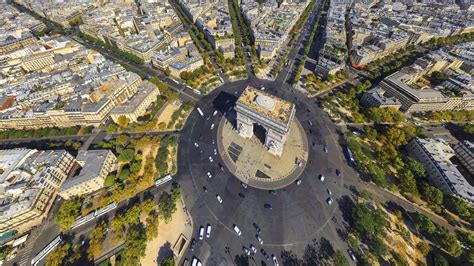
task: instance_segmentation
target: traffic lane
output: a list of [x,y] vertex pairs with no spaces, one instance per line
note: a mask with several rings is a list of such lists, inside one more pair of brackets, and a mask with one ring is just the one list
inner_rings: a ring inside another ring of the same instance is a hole
[[[216,146],[209,140],[215,138],[212,135],[205,143],[206,140],[199,140],[199,148],[193,148],[195,154],[191,154],[191,157],[196,158],[201,157],[200,161],[194,163],[192,168],[194,173],[191,175],[196,178],[196,186],[199,191],[204,191],[200,188],[206,186],[208,192],[204,199],[209,203],[210,210],[213,210],[215,217],[231,217],[226,213],[221,213],[220,204],[215,197],[218,193],[223,198],[224,202],[231,202],[230,205],[236,207],[241,199],[238,195],[238,193],[242,193],[240,183],[230,173],[222,172],[215,164],[209,162],[209,156],[214,156],[212,151]],[[257,199],[270,202],[273,198],[267,192],[255,190],[261,194],[255,196]],[[257,213],[251,213],[248,215],[243,215],[239,218],[245,217],[247,218],[256,217]],[[308,194],[316,195],[314,194],[325,195],[326,191],[324,188],[323,190],[317,193],[313,192]],[[202,128],[207,128],[209,121],[202,121]],[[288,203],[286,209],[299,210]],[[213,175],[212,179],[207,178],[207,172],[209,172]],[[318,201],[320,202],[325,202],[326,196]],[[278,226],[279,222],[276,218],[275,225],[271,227]],[[263,209],[263,202],[258,208],[259,210]],[[224,224],[231,221],[220,220]],[[322,146],[319,153],[323,155]],[[286,241],[282,235],[282,242]],[[276,209],[273,213],[279,213]],[[324,160],[315,159],[319,162]],[[239,211],[239,213],[246,213],[243,211]],[[256,204],[247,204],[251,206]],[[326,175],[330,173],[322,173]],[[317,187],[321,187],[318,183]],[[246,198],[250,198],[250,196],[246,196]],[[293,231],[290,235],[294,235]],[[307,235],[306,232],[302,235]],[[233,188],[239,188],[236,190]],[[248,189],[250,192],[251,188]],[[330,167],[329,169],[334,169]],[[314,202],[318,200],[313,200]],[[298,212],[294,214],[295,216]]]

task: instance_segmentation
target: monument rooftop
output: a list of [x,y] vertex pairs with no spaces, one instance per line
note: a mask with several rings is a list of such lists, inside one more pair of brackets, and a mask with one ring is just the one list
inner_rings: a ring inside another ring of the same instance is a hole
[[293,103],[284,100],[276,97],[267,93],[258,90],[252,87],[247,87],[239,98],[237,104],[243,105],[247,107],[265,115],[279,122],[286,124],[290,122],[292,111],[295,108]]

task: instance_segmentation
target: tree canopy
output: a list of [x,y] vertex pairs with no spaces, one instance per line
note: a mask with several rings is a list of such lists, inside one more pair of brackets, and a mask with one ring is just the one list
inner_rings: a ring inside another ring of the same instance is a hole
[[75,220],[79,215],[82,204],[82,199],[80,198],[75,197],[64,201],[59,208],[58,212],[56,213],[55,220],[56,222],[62,230],[69,230],[73,224]]

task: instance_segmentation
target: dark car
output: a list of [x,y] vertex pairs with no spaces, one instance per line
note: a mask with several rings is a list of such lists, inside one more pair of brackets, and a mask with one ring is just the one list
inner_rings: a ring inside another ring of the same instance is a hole
[[262,255],[264,256],[266,260],[270,260],[270,257],[266,251],[262,248],[261,251]]
[[341,172],[337,169],[336,170],[336,174],[337,176],[341,176]]
[[196,240],[193,238],[190,245],[190,250],[193,251],[194,251],[196,243]]
[[261,229],[259,227],[256,223],[253,223],[253,225],[255,229],[257,232],[257,234],[260,234],[261,233]]
[[272,205],[268,203],[266,203],[265,205],[264,203],[264,208],[272,210],[270,209],[272,209]]
[[273,195],[276,195],[277,194],[275,190],[269,190],[269,193]]

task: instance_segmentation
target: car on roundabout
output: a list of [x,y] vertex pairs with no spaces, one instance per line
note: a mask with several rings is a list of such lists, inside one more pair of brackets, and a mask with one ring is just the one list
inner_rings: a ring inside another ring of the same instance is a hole
[[241,232],[239,228],[234,224],[233,227],[234,230],[237,234],[239,237],[241,234]]
[[251,254],[250,250],[248,249],[244,246],[242,249],[244,254],[248,256],[252,255]]

